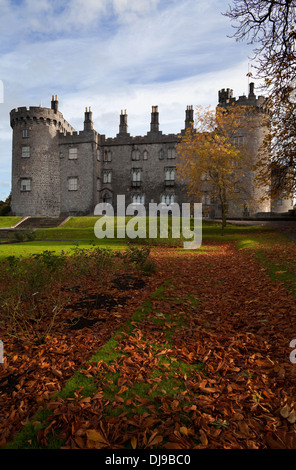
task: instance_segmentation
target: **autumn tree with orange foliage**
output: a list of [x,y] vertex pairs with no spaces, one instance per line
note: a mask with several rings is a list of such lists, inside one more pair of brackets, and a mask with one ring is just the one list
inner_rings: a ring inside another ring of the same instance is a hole
[[[234,105],[226,109],[219,107],[213,111],[210,107],[204,108],[200,106],[196,109],[195,127],[188,128],[185,134],[177,145],[177,152],[180,160],[177,166],[177,177],[186,187],[189,194],[202,201],[205,194],[213,201],[218,201],[221,207],[222,217],[222,235],[224,235],[224,230],[228,213],[229,204],[242,204],[250,198],[252,185],[250,179],[250,173],[254,164],[247,145],[252,124],[252,115],[250,107]],[[233,141],[244,129],[244,143],[237,145]]]

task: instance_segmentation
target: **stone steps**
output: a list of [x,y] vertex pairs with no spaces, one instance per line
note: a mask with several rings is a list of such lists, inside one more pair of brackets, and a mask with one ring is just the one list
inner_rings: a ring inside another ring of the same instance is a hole
[[23,230],[43,228],[51,228],[58,227],[65,219],[65,217],[33,217],[33,216],[25,219],[19,223],[15,229],[19,230]]

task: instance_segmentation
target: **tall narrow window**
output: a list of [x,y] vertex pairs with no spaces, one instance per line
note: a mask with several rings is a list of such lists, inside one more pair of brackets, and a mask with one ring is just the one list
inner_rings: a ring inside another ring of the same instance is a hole
[[172,148],[169,148],[168,151],[168,159],[174,159],[176,155],[176,150],[173,146]]
[[77,148],[70,148],[69,151],[69,159],[77,159],[78,151],[77,153]]
[[29,130],[27,129],[23,129],[22,134],[23,138],[29,137]]
[[77,191],[78,189],[78,178],[76,177],[72,177],[68,179],[68,190],[71,191]]
[[148,158],[148,151],[146,150],[144,150],[143,155],[143,160],[147,160]]
[[112,179],[112,171],[110,170],[104,170],[103,173],[103,183],[111,183]]
[[28,146],[23,146],[22,149],[22,156],[23,158],[27,158],[30,157],[30,147]]
[[104,155],[104,161],[108,161],[108,162],[112,161],[112,154],[111,150],[105,150]]
[[132,186],[135,187],[140,187],[141,183],[141,169],[137,168],[138,169],[132,169]]
[[165,182],[166,186],[173,186],[175,181],[175,168],[166,168],[165,171]]
[[132,152],[132,157],[131,155],[132,160],[139,160],[140,158],[140,153],[138,149],[133,149]]
[[97,152],[97,161],[100,161],[101,157],[101,151],[98,147]]

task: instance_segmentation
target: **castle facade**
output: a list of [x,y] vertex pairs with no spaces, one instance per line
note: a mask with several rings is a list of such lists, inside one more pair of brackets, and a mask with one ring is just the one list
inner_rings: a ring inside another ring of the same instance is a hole
[[[134,136],[129,135],[126,111],[121,111],[118,133],[115,138],[108,138],[94,129],[91,108],[86,108],[84,118],[84,129],[78,132],[66,121],[58,108],[58,96],[52,96],[51,108],[35,107],[22,107],[14,109],[10,112],[10,123],[13,130],[12,159],[12,198],[11,205],[13,214],[21,216],[31,216],[92,215],[96,204],[103,202],[111,203],[116,211],[116,203],[117,195],[125,195],[127,205],[131,203],[143,203],[147,209],[150,202],[160,203],[189,202],[185,187],[177,180],[176,169],[177,160],[176,146],[182,136],[195,120],[193,106],[186,106],[184,129],[178,134],[163,134],[159,127],[159,114],[157,105],[152,107],[150,129],[145,136]],[[229,216],[239,217],[268,211],[285,212],[292,208],[290,200],[259,202],[260,197],[259,190],[254,189],[250,198],[238,205],[229,208]],[[232,103],[253,106],[259,114],[265,111],[265,97],[255,97],[253,84],[251,84],[248,96],[233,97],[230,89],[219,91],[218,105],[227,106]],[[203,206],[210,217],[218,217],[222,214],[218,203],[205,194],[202,199]],[[255,157],[263,137],[263,131],[259,126],[254,130],[251,140],[252,153]],[[244,135],[237,135],[238,142]]]

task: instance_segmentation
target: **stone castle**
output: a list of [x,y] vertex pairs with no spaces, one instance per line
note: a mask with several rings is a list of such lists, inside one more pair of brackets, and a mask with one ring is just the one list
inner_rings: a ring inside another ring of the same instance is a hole
[[[35,107],[22,107],[14,109],[10,112],[10,123],[13,130],[12,161],[12,213],[21,216],[65,216],[92,215],[95,207],[100,202],[111,202],[116,212],[116,195],[126,195],[126,204],[143,203],[147,209],[150,202],[160,203],[189,202],[185,187],[176,179],[176,145],[186,130],[194,122],[194,113],[193,106],[187,106],[185,113],[185,125],[180,135],[172,134],[165,135],[159,128],[159,114],[157,105],[152,107],[150,129],[145,136],[131,136],[128,131],[127,112],[121,110],[119,128],[119,132],[115,138],[108,138],[94,129],[91,108],[85,108],[84,129],[78,132],[66,121],[59,110],[57,96],[52,96],[51,108]],[[229,216],[239,217],[264,212],[285,212],[292,208],[291,201],[283,200],[259,202],[259,194],[255,188],[249,200],[229,208]],[[249,94],[235,99],[231,89],[218,91],[218,102],[219,106],[227,106],[232,103],[253,106],[259,114],[265,112],[265,97],[254,95],[254,84],[250,84]],[[218,202],[210,198],[208,194],[204,194],[201,203],[211,217],[221,217],[221,208]],[[251,143],[252,153],[255,157],[263,137],[263,130],[258,126],[252,136]],[[236,140],[243,139],[243,135],[237,135]]]

